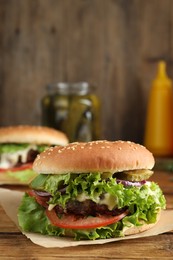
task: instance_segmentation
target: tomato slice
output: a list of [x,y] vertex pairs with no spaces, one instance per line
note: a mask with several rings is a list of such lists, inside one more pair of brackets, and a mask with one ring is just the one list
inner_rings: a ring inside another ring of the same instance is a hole
[[48,206],[47,202],[49,199],[49,197],[43,197],[38,195],[32,190],[31,190],[27,192],[29,196],[33,197],[36,199],[37,203],[46,208],[46,214],[50,221],[52,225],[57,226],[62,228],[73,229],[88,229],[100,227],[109,225],[117,222],[123,218],[128,215],[129,211],[127,210],[124,212],[116,216],[110,216],[102,215],[94,217],[93,216],[83,217],[79,217],[72,214],[64,214],[59,217],[56,213],[55,210],[56,209],[48,210]]
[[75,229],[88,229],[100,227],[109,225],[117,222],[123,218],[129,213],[128,210],[121,214],[117,216],[108,216],[102,215],[95,217],[90,216],[88,217],[82,217],[78,218],[74,215],[61,215],[61,217],[59,218],[56,213],[54,209],[50,211],[47,208],[46,210],[46,214],[50,221],[52,225],[54,225],[62,228]]
[[32,197],[36,197],[35,198],[37,202],[37,203],[46,208],[48,207],[47,201],[49,200],[49,197],[42,197],[36,194],[33,190],[29,190],[28,192],[27,190],[28,195]]
[[25,164],[24,164],[18,167],[8,168],[6,169],[0,168],[0,172],[5,172],[12,171],[12,172],[25,170],[26,169],[31,169],[33,164],[34,163],[27,163]]

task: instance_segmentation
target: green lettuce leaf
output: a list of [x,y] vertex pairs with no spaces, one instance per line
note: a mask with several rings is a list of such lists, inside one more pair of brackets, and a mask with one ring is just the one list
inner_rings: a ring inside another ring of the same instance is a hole
[[[142,185],[141,187],[137,187],[131,186],[125,187],[121,184],[117,184],[115,178],[111,177],[108,179],[102,179],[102,175],[100,173],[80,174],[69,174],[55,175],[51,175],[39,174],[31,183],[31,188],[37,190],[41,189],[50,193],[52,197],[49,202],[50,204],[61,205],[63,208],[69,200],[74,200],[82,194],[93,201],[97,203],[101,196],[106,194],[110,194],[112,200],[114,200],[115,206],[118,208],[122,208],[128,206],[133,214],[136,207],[140,207],[140,211],[144,211],[145,212],[152,208],[154,209],[161,208],[165,208],[165,199],[160,188],[156,183],[152,182],[149,184]],[[66,193],[62,195],[59,191],[57,191],[66,186]]]
[[[114,201],[115,208],[119,208],[128,207],[130,214],[118,222],[114,224],[99,228],[92,229],[68,230],[68,234],[70,231],[77,240],[84,239],[91,239],[106,238],[122,236],[124,228],[132,225],[136,226],[140,226],[142,220],[146,223],[155,223],[157,219],[157,215],[159,210],[166,207],[166,202],[161,190],[156,183],[152,182],[145,184],[140,187],[129,186],[125,187],[121,184],[117,184],[116,179],[111,177],[108,179],[103,177],[100,173],[90,174],[70,174],[57,175],[49,175],[41,174],[32,181],[31,186],[32,188],[49,192],[52,196],[49,202],[51,204],[65,206],[69,200],[76,200],[81,194],[85,194],[86,197],[97,203],[99,198],[108,193]],[[45,214],[45,209],[36,202],[34,198],[30,198],[26,193],[18,210],[19,224],[22,230],[32,232],[39,232],[39,233],[57,236],[63,236],[67,230],[51,225],[49,220]],[[66,186],[66,193],[62,195],[58,190]]]
[[[13,153],[21,150],[25,150],[30,144],[26,143],[3,143],[1,144],[0,145],[0,154],[7,153]],[[46,145],[37,145],[37,149],[39,153],[40,153],[45,150],[48,146]]]
[[3,143],[1,144],[0,145],[0,154],[5,153],[12,153],[17,151],[26,149],[29,145],[30,144],[21,144],[17,143],[19,144],[7,143]]
[[49,147],[48,145],[37,145],[37,149],[40,154],[42,152]]
[[[19,226],[26,232],[31,232],[40,233],[45,235],[56,236],[62,236],[66,233],[65,229],[61,228],[51,225],[51,224],[45,213],[45,209],[37,203],[35,199],[26,194],[25,194],[22,200],[22,202],[19,208],[18,212],[18,216]],[[110,225],[106,227],[97,228],[93,229],[84,229],[68,230],[68,233],[70,233],[74,236],[76,240],[86,239],[87,240],[94,240],[100,238],[109,238],[113,237],[122,236],[122,232],[123,224],[119,221],[118,223]]]
[[34,179],[37,175],[32,169],[24,169],[26,170],[14,171],[10,171],[10,170],[6,172],[7,175],[16,179],[23,183],[27,183]]

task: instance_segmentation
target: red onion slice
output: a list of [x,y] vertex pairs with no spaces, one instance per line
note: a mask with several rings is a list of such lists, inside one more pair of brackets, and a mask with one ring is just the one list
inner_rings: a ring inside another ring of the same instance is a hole
[[34,192],[38,195],[42,197],[46,197],[51,196],[51,194],[47,192],[43,191],[38,191],[34,190]]
[[117,184],[121,183],[122,184],[125,186],[129,186],[140,187],[145,184],[146,184],[146,180],[141,181],[137,182],[135,182],[124,180],[116,179]]

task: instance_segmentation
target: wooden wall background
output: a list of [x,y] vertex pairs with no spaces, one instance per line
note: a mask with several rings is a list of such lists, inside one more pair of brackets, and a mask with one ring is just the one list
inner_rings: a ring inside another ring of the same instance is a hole
[[143,139],[147,102],[151,81],[155,77],[157,61],[163,58],[167,61],[169,75],[173,78],[173,0],[167,0],[0,0],[0,125],[25,124],[40,124],[40,99],[45,93],[44,87],[47,83],[59,81],[87,81],[97,85],[97,93],[102,101],[102,115],[103,137],[107,139],[120,139],[137,141],[142,143]]

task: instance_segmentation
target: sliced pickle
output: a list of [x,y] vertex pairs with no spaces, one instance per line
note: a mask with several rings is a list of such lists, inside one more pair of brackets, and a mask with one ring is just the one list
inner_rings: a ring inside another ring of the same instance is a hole
[[131,171],[127,171],[116,173],[115,176],[117,178],[129,181],[141,181],[149,179],[152,176],[153,172],[154,171],[148,170],[133,170]]
[[101,179],[104,179],[102,180],[107,179],[108,179],[112,177],[112,173],[110,172],[103,172],[101,175]]

